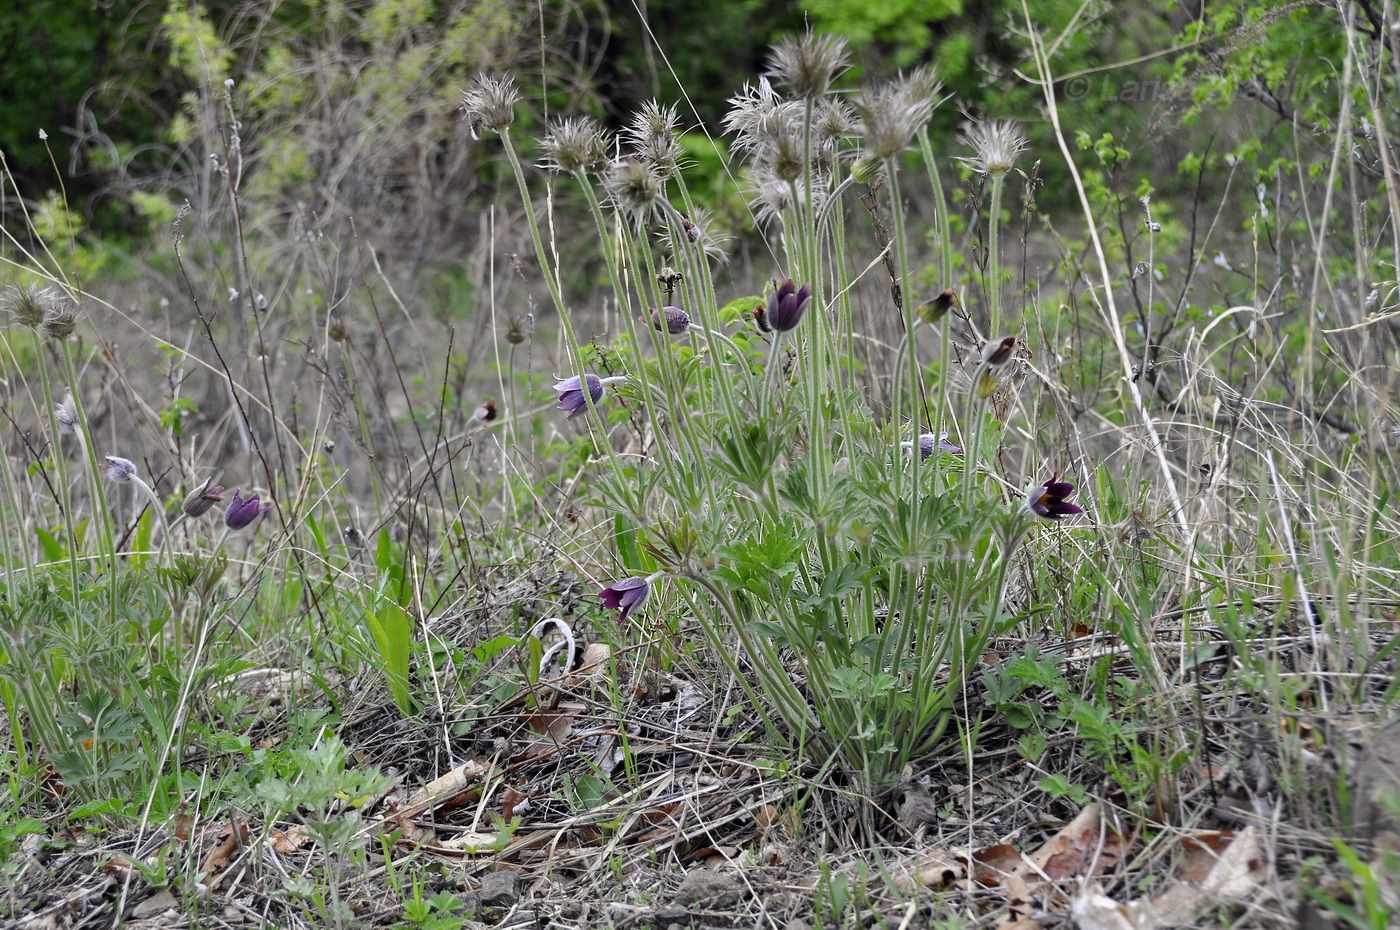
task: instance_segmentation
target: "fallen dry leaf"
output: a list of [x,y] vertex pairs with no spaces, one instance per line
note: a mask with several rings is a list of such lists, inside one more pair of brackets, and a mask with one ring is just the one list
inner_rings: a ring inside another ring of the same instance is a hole
[[280,855],[287,855],[301,848],[310,839],[310,835],[304,826],[299,825],[285,831],[272,831],[273,850]]
[[214,878],[228,866],[233,857],[247,842],[248,834],[246,820],[236,819],[225,829],[223,839],[211,850],[199,869],[207,881]]
[[[1142,905],[1147,927],[1161,928],[1193,923],[1198,916],[1214,908],[1243,900],[1257,891],[1264,877],[1266,864],[1260,848],[1256,829],[1250,825],[1217,854],[1209,850],[1208,841],[1187,848],[1202,851],[1211,864],[1203,877],[1190,878],[1184,873],[1187,866],[1199,875],[1200,863],[1192,861],[1190,853],[1183,867],[1183,874],[1164,892]],[[1221,834],[1210,834],[1215,839]]]
[[920,850],[891,865],[891,870],[894,884],[900,892],[907,895],[921,889],[937,890],[947,888],[967,874],[967,857],[942,848],[931,848]]

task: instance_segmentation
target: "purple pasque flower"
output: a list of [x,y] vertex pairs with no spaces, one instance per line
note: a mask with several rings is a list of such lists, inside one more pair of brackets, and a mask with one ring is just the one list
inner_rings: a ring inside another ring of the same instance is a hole
[[764,321],[775,331],[786,332],[795,328],[806,310],[811,298],[811,288],[807,284],[798,288],[790,278],[780,284],[774,283],[774,290],[768,295]]
[[240,489],[235,488],[225,512],[225,524],[231,530],[240,530],[249,526],[261,516],[271,510],[273,504],[260,502],[259,496],[257,492],[252,493],[249,497],[243,498],[240,493]]
[[586,374],[581,381],[578,375],[556,381],[553,388],[559,395],[557,409],[569,413],[568,419],[572,420],[584,412],[588,406],[588,400],[584,398],[583,385],[586,383],[589,396],[593,405],[597,405],[606,393],[602,379],[593,374]]
[[618,619],[620,623],[626,621],[631,613],[645,601],[650,592],[650,579],[643,577],[629,577],[604,588],[599,592],[599,596],[605,606],[610,609],[616,609],[620,611]]
[[128,483],[137,475],[137,466],[133,461],[119,456],[107,455],[102,470],[104,477],[114,483]]
[[1057,521],[1071,515],[1083,513],[1083,508],[1066,501],[1076,492],[1074,486],[1068,482],[1060,481],[1053,477],[1042,484],[1033,486],[1028,492],[1026,498],[1026,507],[1037,516],[1053,521]]
[[962,453],[962,447],[948,441],[947,433],[941,433],[936,436],[932,433],[924,433],[919,438],[920,459],[927,459],[937,451],[945,452],[956,455]]

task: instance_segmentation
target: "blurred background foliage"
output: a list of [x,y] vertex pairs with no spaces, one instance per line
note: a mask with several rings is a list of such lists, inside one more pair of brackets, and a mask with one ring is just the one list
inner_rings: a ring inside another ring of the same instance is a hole
[[[951,154],[964,112],[1027,120],[1033,150],[1042,154],[1040,210],[1068,206],[1059,161],[1041,124],[1038,91],[1020,76],[1030,71],[1020,30],[1021,0],[738,0],[720,4],[697,0],[267,0],[23,0],[0,8],[0,143],[21,190],[40,199],[63,179],[74,222],[109,241],[128,245],[169,222],[185,200],[202,217],[220,180],[206,153],[237,160],[249,215],[305,234],[354,235],[350,217],[373,218],[375,246],[417,263],[444,257],[439,246],[470,230],[475,219],[460,206],[492,180],[474,147],[462,145],[454,105],[461,86],[479,70],[511,70],[538,93],[535,116],[586,111],[615,126],[646,98],[682,102],[698,166],[718,185],[725,168],[704,136],[719,138],[719,118],[746,76],[762,72],[769,43],[808,25],[850,38],[857,62],[850,87],[923,63],[934,64],[954,100],[935,117]],[[1032,15],[1052,42],[1071,132],[1120,181],[1131,173],[1126,154],[1177,166],[1180,189],[1210,194],[1210,158],[1252,159],[1272,120],[1286,131],[1296,121],[1312,129],[1322,151],[1340,101],[1326,90],[1347,35],[1331,26],[1334,12],[1316,3],[1027,0]],[[1232,133],[1230,120],[1205,117],[1241,105],[1252,122]],[[217,106],[233,111],[237,133],[214,139],[220,115]],[[1356,7],[1357,27],[1365,33],[1369,5]]]

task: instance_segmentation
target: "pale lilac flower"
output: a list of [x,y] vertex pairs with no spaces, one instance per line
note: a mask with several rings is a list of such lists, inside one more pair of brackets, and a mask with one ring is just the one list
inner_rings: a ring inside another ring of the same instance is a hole
[[589,397],[595,406],[600,402],[606,392],[602,379],[593,374],[586,374],[582,382],[578,375],[559,380],[553,387],[559,395],[557,409],[569,413],[568,419],[572,420],[584,412],[588,406],[588,400],[584,398],[583,384],[586,383]]

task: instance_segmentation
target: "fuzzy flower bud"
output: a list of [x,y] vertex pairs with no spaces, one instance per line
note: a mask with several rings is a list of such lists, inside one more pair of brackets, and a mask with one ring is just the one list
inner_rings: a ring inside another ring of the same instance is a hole
[[983,363],[990,367],[996,367],[1004,364],[1014,356],[1018,344],[1015,336],[1006,336],[998,340],[990,340],[984,345],[981,355]]
[[75,400],[70,390],[55,407],[53,413],[53,422],[57,427],[60,435],[71,435],[76,433],[78,424],[78,418]]
[[137,475],[137,466],[132,460],[117,456],[106,455],[104,464],[101,469],[105,478],[113,483],[121,484],[130,482]]
[[212,479],[208,479],[192,490],[184,499],[182,505],[183,512],[187,517],[194,518],[200,517],[210,510],[214,504],[223,501],[223,486],[212,485]]

